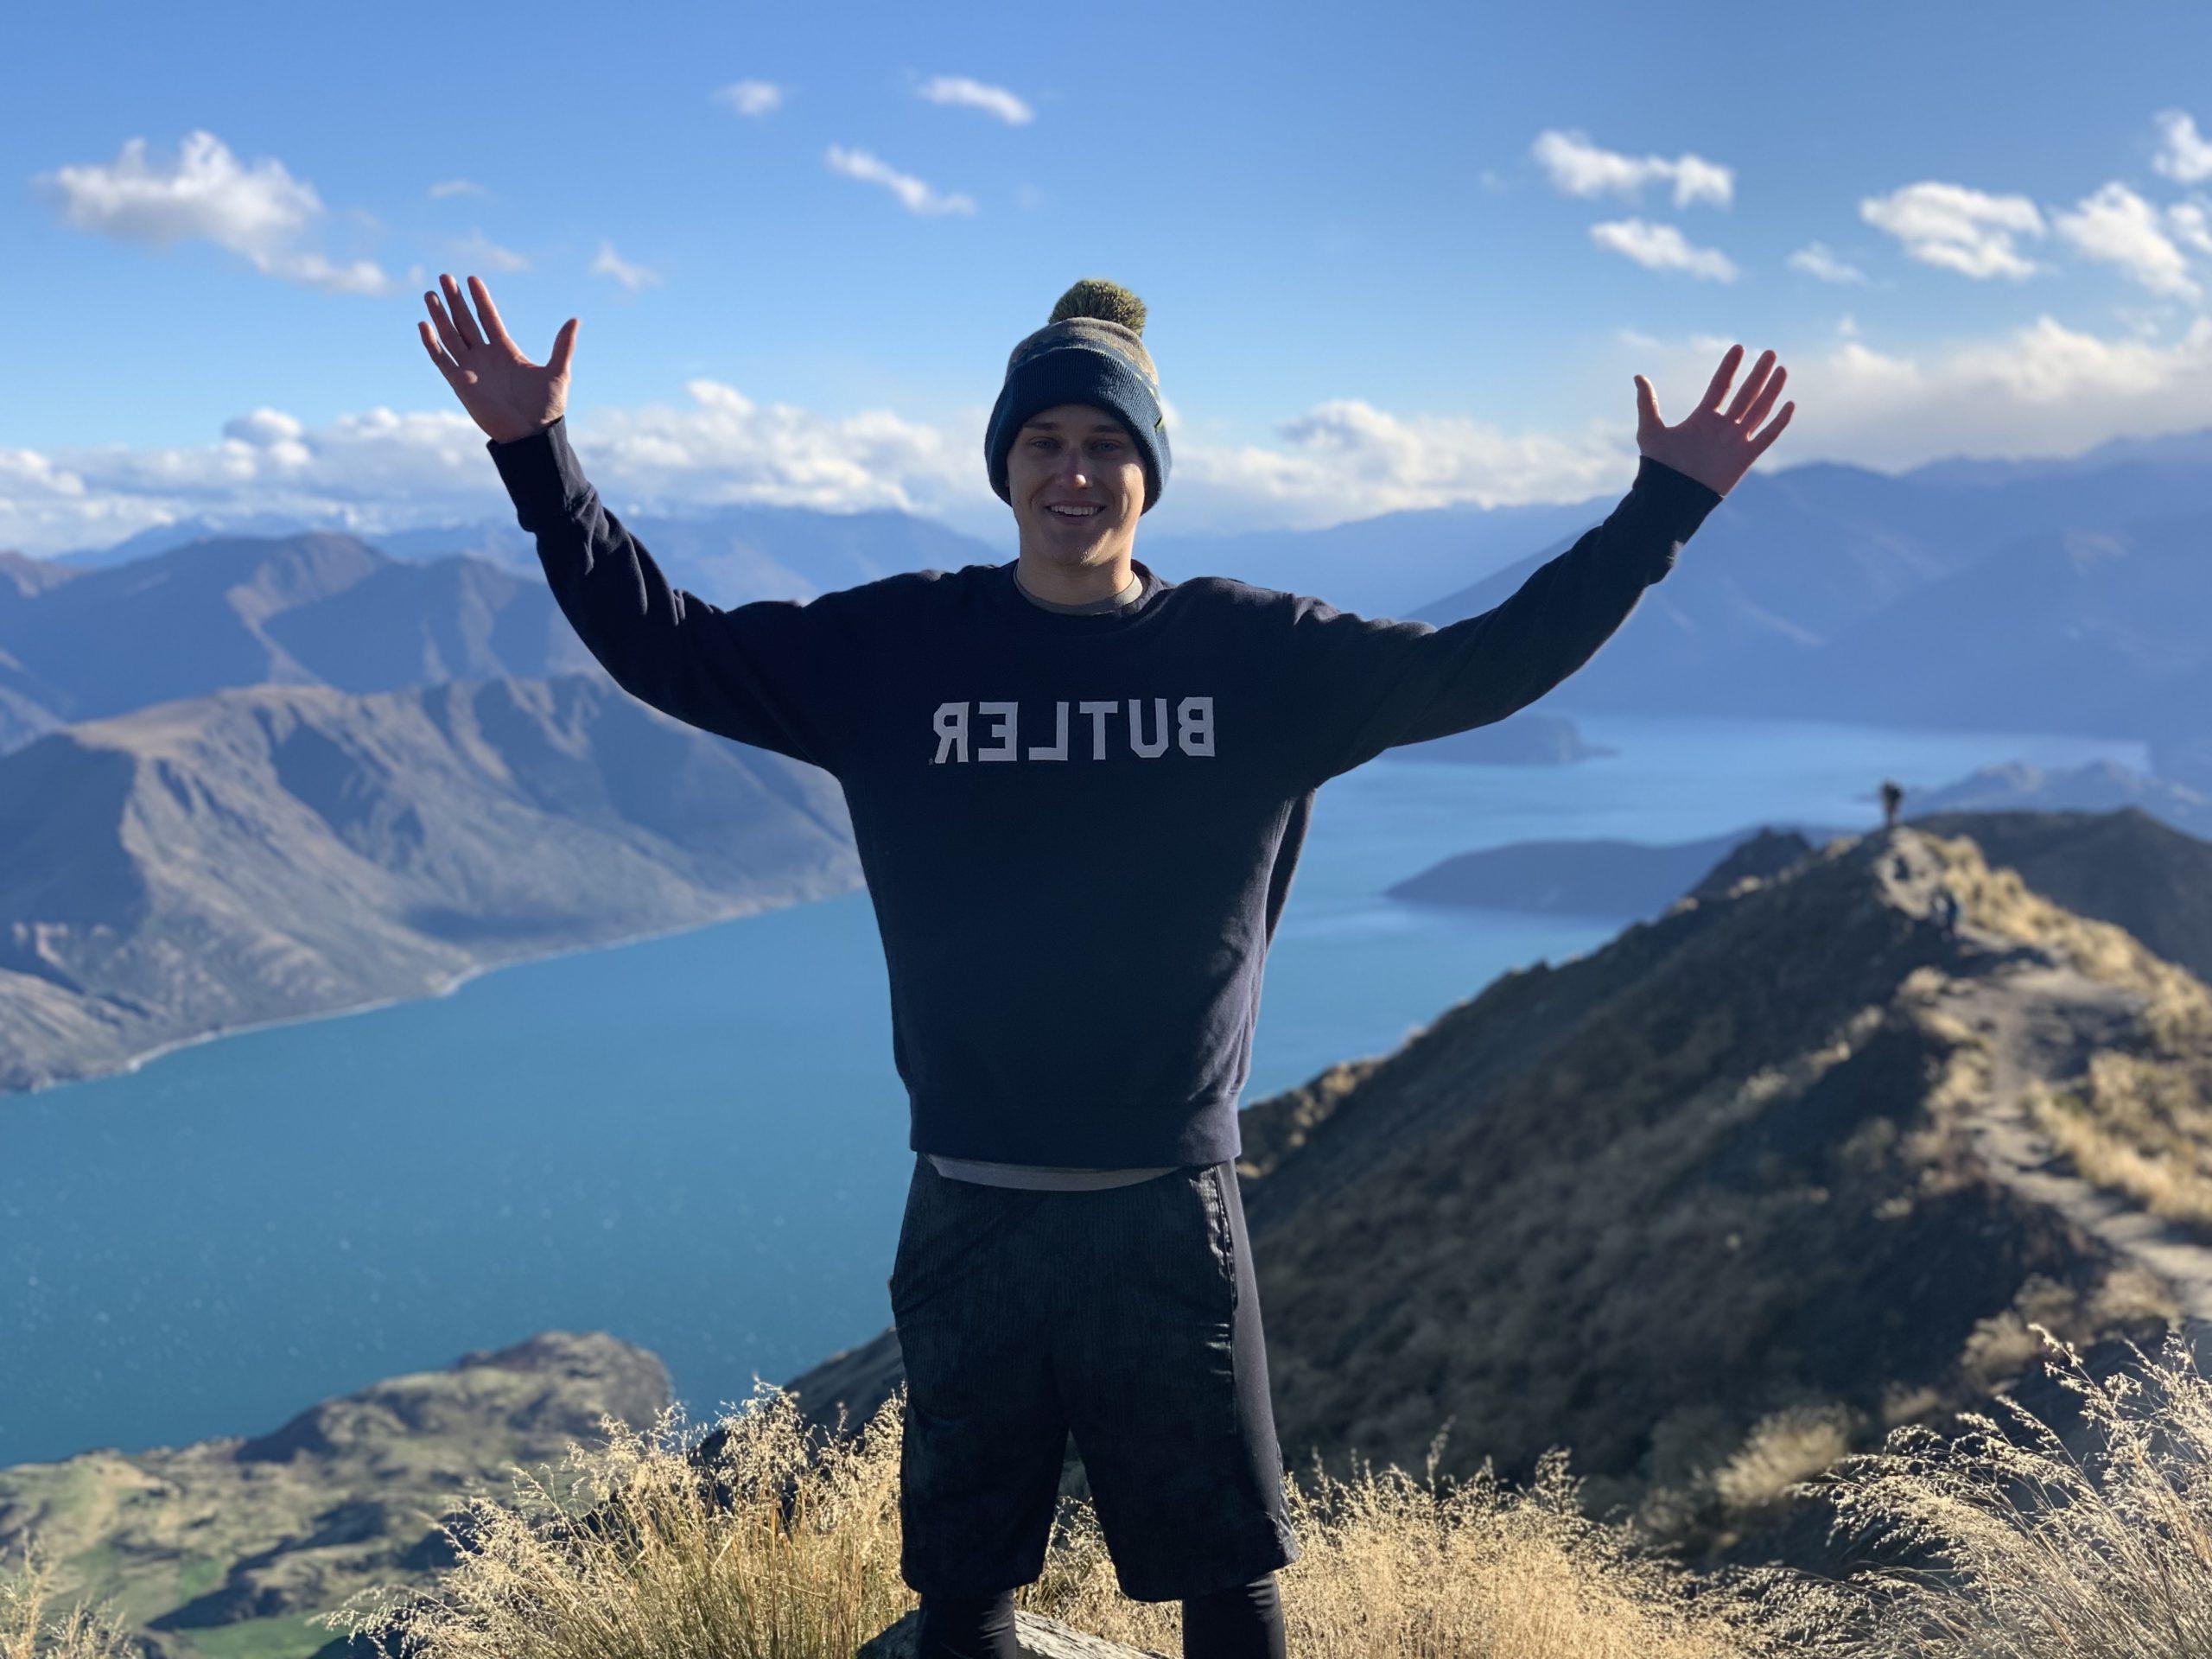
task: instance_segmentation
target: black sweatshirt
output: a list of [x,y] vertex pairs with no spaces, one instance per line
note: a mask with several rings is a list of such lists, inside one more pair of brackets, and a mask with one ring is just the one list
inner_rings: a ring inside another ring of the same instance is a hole
[[1238,1096],[1248,1077],[1264,957],[1287,896],[1318,786],[1382,752],[1498,721],[1535,701],[1590,659],[1721,497],[1648,456],[1617,509],[1493,609],[1444,627],[1344,613],[1325,601],[1211,575],[1168,582],[1138,560],[1142,594],[1118,609],[1083,615],[1040,608],[1015,587],[1015,562],[906,572],[801,601],[765,599],[722,610],[675,587],[586,481],[559,421],[529,438],[486,444],[565,616],[618,685],[675,719],[824,768],[842,784],[886,954],[895,1067],[910,1096],[912,1149],[988,1161],[1103,1168],[1214,1163],[1239,1154]]

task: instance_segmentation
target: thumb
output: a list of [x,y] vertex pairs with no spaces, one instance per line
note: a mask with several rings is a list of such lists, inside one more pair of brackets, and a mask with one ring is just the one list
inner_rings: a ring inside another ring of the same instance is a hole
[[572,316],[564,324],[557,334],[552,353],[547,365],[550,372],[557,376],[564,376],[568,373],[579,324],[579,320]]
[[1639,437],[1662,425],[1656,401],[1656,396],[1649,382],[1640,374],[1633,377],[1637,400]]

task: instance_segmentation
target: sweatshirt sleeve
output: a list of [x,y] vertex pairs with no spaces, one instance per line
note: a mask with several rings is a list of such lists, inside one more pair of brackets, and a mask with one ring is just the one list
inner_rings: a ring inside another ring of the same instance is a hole
[[1440,628],[1425,622],[1363,618],[1307,596],[1293,596],[1288,672],[1292,764],[1304,787],[1314,787],[1372,759],[1386,747],[1423,741],[1499,721],[1540,698],[1583,665],[1630,614],[1643,589],[1671,571],[1677,551],[1722,498],[1718,492],[1646,455],[1629,493],[1605,521],[1531,574],[1512,595],[1491,610]]
[[564,417],[529,436],[512,442],[487,441],[486,447],[513,501],[521,527],[533,536],[555,601],[586,647],[624,691],[690,725],[836,772],[844,725],[838,692],[854,662],[838,594],[808,601],[764,600],[724,610],[671,583],[660,568],[587,482],[568,441]]

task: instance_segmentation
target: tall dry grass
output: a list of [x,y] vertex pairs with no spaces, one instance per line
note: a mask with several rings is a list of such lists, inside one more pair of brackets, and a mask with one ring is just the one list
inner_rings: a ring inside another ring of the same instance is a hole
[[2203,1060],[2181,1064],[2156,1055],[2105,1049],[2092,1052],[2082,1079],[2064,1085],[2031,1081],[2024,1099],[2031,1120],[2091,1182],[2133,1197],[2154,1216],[2212,1227],[2212,1156],[2205,1149],[2212,1134],[2212,1109],[2208,1109],[2208,1071]]
[[2143,1375],[2118,1371],[2101,1383],[2087,1371],[2076,1350],[2037,1325],[2053,1379],[2079,1397],[2092,1445],[2086,1462],[2016,1400],[1997,1395],[2019,1439],[1984,1414],[1962,1414],[1967,1431],[1948,1440],[1912,1425],[1892,1431],[1883,1451],[1848,1459],[1826,1481],[1808,1484],[1835,1506],[1839,1528],[1853,1521],[1894,1527],[1893,1537],[1929,1549],[1939,1569],[1926,1573],[1889,1570],[1854,1583],[1876,1618],[1859,1650],[1872,1659],[2198,1659],[2212,1650],[2212,1395],[2182,1331],[2169,1330],[2159,1363],[2127,1344]]
[[0,1659],[134,1659],[139,1650],[110,1604],[92,1605],[78,1600],[56,1617],[47,1611],[58,1570],[53,1563],[40,1561],[35,1541],[26,1544],[23,1572],[12,1577],[0,1577]]
[[[1484,1659],[1755,1659],[1794,1653],[1856,1659],[2198,1659],[2212,1654],[2212,1392],[2178,1331],[2168,1333],[2162,1364],[2129,1346],[2151,1385],[2123,1371],[2100,1383],[2073,1350],[2038,1325],[2054,1378],[2082,1398],[2083,1438],[2100,1441],[2083,1463],[2024,1407],[2000,1395],[2016,1433],[1974,1414],[1954,1439],[1912,1424],[1890,1429],[1881,1452],[1852,1454],[1785,1490],[1831,1505],[1835,1531],[1876,1528],[1889,1560],[1839,1583],[1770,1566],[1701,1576],[1645,1549],[1633,1522],[1618,1529],[1585,1517],[1562,1451],[1548,1452],[1525,1490],[1503,1491],[1490,1474],[1440,1485],[1434,1441],[1425,1480],[1351,1461],[1355,1479],[1285,1483],[1302,1558],[1280,1575],[1289,1650],[1301,1656],[1480,1656]],[[356,1596],[318,1622],[359,1633],[391,1624],[414,1659],[841,1659],[917,1605],[898,1575],[899,1398],[849,1436],[809,1434],[791,1396],[765,1383],[725,1427],[722,1456],[703,1467],[690,1458],[675,1408],[640,1433],[609,1417],[604,1449],[571,1447],[560,1481],[517,1470],[511,1504],[474,1497],[444,1529],[460,1559],[428,1589],[386,1586]],[[1179,1653],[1179,1605],[1123,1599],[1089,1506],[1063,1499],[1041,1578],[1017,1592],[1016,1606],[1135,1647]],[[109,1659],[127,1651],[99,1621],[42,1619],[37,1592],[3,1591],[0,1659]],[[1833,1450],[1833,1423],[1787,1421],[1728,1471],[1750,1497],[1765,1499],[1808,1449]]]
[[[461,1558],[429,1597],[407,1590],[367,1592],[321,1622],[360,1631],[391,1621],[424,1659],[849,1658],[857,1647],[918,1605],[899,1575],[899,1396],[855,1433],[810,1447],[791,1397],[764,1383],[747,1408],[726,1419],[721,1457],[704,1472],[687,1460],[674,1407],[643,1433],[607,1418],[605,1451],[569,1450],[571,1508],[535,1476],[518,1474],[512,1505],[472,1499],[467,1526],[445,1528]],[[1690,1605],[1679,1570],[1637,1551],[1627,1534],[1584,1517],[1561,1452],[1547,1458],[1527,1491],[1505,1492],[1485,1469],[1468,1483],[1440,1487],[1434,1475],[1438,1439],[1424,1483],[1395,1469],[1338,1481],[1317,1465],[1315,1494],[1285,1482],[1302,1560],[1283,1574],[1287,1635],[1300,1653],[1497,1654],[1531,1659],[1720,1659],[1787,1651],[1759,1638],[1734,1605]],[[1016,1606],[1135,1647],[1179,1652],[1180,1605],[1125,1599],[1090,1506],[1062,1500],[1040,1579],[1016,1593]],[[728,1507],[702,1501],[720,1482]]]

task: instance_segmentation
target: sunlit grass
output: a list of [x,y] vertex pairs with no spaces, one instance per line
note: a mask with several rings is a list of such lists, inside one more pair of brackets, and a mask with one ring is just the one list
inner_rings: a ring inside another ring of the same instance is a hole
[[1913,1425],[1894,1430],[1884,1451],[1847,1459],[1821,1488],[1837,1510],[1839,1527],[1853,1520],[1896,1524],[1895,1537],[1930,1547],[1945,1567],[1942,1576],[1886,1572],[1866,1587],[1878,1618],[1868,1656],[1973,1656],[1974,1659],[2191,1659],[2212,1651],[2212,1397],[2183,1335],[2170,1330],[2159,1362],[2128,1344],[2143,1376],[2120,1371],[2101,1384],[2081,1364],[2078,1351],[2039,1327],[2057,1382],[2078,1396],[2094,1445],[2084,1462],[2016,1400],[1997,1396],[2020,1443],[1987,1414],[1964,1414],[1965,1432],[1948,1440]]
[[[1738,1505],[1822,1494],[1836,1524],[1894,1522],[1891,1537],[1926,1544],[1944,1571],[1870,1568],[1844,1585],[1772,1567],[1702,1579],[1580,1512],[1563,1451],[1548,1454],[1526,1490],[1503,1490],[1490,1475],[1439,1484],[1433,1445],[1426,1478],[1359,1465],[1357,1479],[1285,1480],[1301,1559],[1280,1574],[1289,1649],[1299,1655],[1478,1655],[1521,1659],[1696,1659],[1804,1653],[1920,1659],[2074,1655],[2105,1659],[2173,1659],[2205,1654],[2212,1621],[2212,1395],[2177,1335],[2169,1338],[2166,1366],[2146,1363],[2164,1413],[2152,1420],[2126,1409],[2142,1387],[2125,1374],[2101,1386],[2082,1371],[2076,1353],[2037,1326],[2057,1376],[2086,1401],[2085,1415],[2104,1442],[2100,1476],[2065,1456],[2054,1434],[2011,1401],[2022,1446],[1971,1414],[1955,1442],[1912,1424],[1892,1429],[1882,1452],[1840,1456],[1843,1426],[1829,1414],[1779,1415],[1750,1438],[1719,1479]],[[645,1655],[848,1656],[916,1605],[898,1575],[898,1397],[855,1434],[809,1445],[791,1398],[763,1384],[759,1397],[728,1418],[722,1460],[706,1471],[688,1464],[673,1410],[642,1435],[608,1419],[606,1450],[569,1454],[580,1476],[569,1489],[600,1518],[588,1528],[523,1477],[512,1506],[476,1498],[461,1560],[428,1597],[389,1596],[324,1618],[358,1629],[394,1612],[426,1659],[643,1659]],[[1016,1606],[1132,1646],[1179,1652],[1179,1605],[1124,1599],[1089,1506],[1064,1499],[1041,1579],[1016,1593]],[[726,1507],[707,1498],[715,1479],[727,1486]],[[2023,1503],[2022,1486],[2063,1501]]]
[[73,1602],[64,1611],[49,1611],[57,1570],[52,1562],[40,1560],[35,1540],[25,1544],[22,1571],[11,1576],[0,1576],[0,1659],[135,1659],[139,1650],[111,1603]]
[[[1733,1509],[1823,1497],[1836,1532],[1878,1528],[1891,1563],[1910,1546],[1925,1566],[1874,1566],[1840,1583],[1770,1566],[1701,1576],[1643,1547],[1643,1534],[1586,1517],[1563,1450],[1547,1453],[1525,1490],[1502,1488],[1486,1464],[1473,1479],[1439,1483],[1437,1438],[1423,1479],[1352,1460],[1356,1478],[1285,1479],[1301,1559],[1280,1574],[1289,1650],[1301,1656],[1483,1656],[1484,1659],[1751,1659],[1795,1653],[1866,1659],[2196,1659],[2212,1652],[2212,1393],[2179,1332],[2170,1332],[2160,1363],[2130,1346],[2143,1374],[2091,1379],[2075,1349],[2033,1325],[2055,1378],[2082,1399],[2083,1435],[2099,1443],[2082,1462],[2024,1407],[2000,1395],[2012,1433],[1986,1414],[1965,1414],[1951,1438],[1916,1424],[1891,1427],[1881,1452],[1843,1452],[1847,1424],[1829,1412],[1782,1413],[1759,1426],[1715,1477]],[[809,1431],[791,1395],[761,1382],[753,1401],[722,1419],[720,1457],[695,1462],[674,1407],[643,1432],[603,1417],[604,1446],[571,1446],[561,1470],[516,1471],[511,1503],[472,1495],[442,1525],[459,1559],[429,1586],[379,1586],[313,1622],[359,1633],[391,1624],[411,1659],[842,1659],[917,1605],[898,1573],[900,1396],[842,1437]],[[1179,1605],[1125,1599],[1089,1505],[1063,1497],[1041,1578],[1016,1593],[1016,1607],[1134,1647],[1179,1653]],[[131,1644],[112,1620],[81,1606],[50,1613],[52,1568],[33,1566],[28,1578],[0,1580],[0,1659],[124,1659]]]
[[[522,1475],[512,1506],[473,1500],[469,1526],[448,1529],[462,1556],[431,1595],[372,1592],[327,1618],[335,1625],[365,1630],[392,1618],[428,1659],[643,1659],[649,1655],[846,1656],[918,1605],[899,1577],[899,1397],[853,1435],[809,1450],[791,1396],[764,1384],[747,1409],[728,1418],[721,1459],[703,1471],[686,1462],[673,1407],[644,1434],[607,1419],[607,1449],[569,1454],[584,1475],[571,1486],[597,1524],[550,1500],[542,1482]],[[1708,1659],[1785,1650],[1745,1632],[1740,1608],[1686,1605],[1676,1568],[1637,1551],[1627,1533],[1583,1516],[1561,1453],[1551,1455],[1527,1491],[1503,1491],[1489,1474],[1446,1487],[1395,1469],[1338,1481],[1317,1467],[1311,1497],[1293,1477],[1285,1484],[1302,1559],[1281,1575],[1289,1644],[1300,1653],[1510,1654],[1531,1659]],[[1132,1646],[1179,1652],[1180,1605],[1125,1599],[1090,1505],[1064,1498],[1041,1578],[1016,1594],[1017,1607]],[[702,1500],[718,1479],[730,1496],[727,1509]]]

